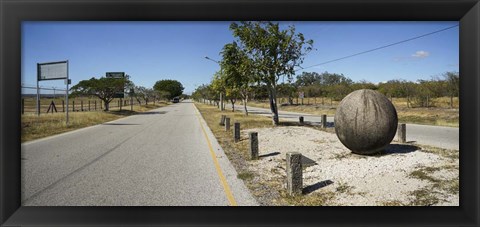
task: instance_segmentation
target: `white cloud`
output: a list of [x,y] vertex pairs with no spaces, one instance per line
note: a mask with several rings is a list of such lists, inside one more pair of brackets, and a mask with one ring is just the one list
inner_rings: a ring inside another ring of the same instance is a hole
[[415,54],[412,55],[412,57],[419,58],[425,58],[429,56],[430,54],[430,53],[426,51],[420,50],[421,51],[416,51]]

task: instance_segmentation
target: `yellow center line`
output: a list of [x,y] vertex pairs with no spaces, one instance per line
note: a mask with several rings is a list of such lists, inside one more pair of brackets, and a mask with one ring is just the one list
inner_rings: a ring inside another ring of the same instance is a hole
[[199,120],[203,133],[207,141],[208,146],[210,150],[210,153],[214,162],[215,167],[226,195],[227,198],[230,204],[230,206],[237,206],[237,204],[234,198],[230,188],[223,174],[219,164],[212,146],[209,138],[203,126],[200,116],[200,114],[197,108],[197,116]]

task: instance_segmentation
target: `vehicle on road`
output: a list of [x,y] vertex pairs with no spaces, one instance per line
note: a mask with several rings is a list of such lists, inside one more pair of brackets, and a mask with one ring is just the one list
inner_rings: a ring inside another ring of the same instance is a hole
[[172,102],[175,103],[179,103],[179,99],[180,98],[176,97],[172,99]]

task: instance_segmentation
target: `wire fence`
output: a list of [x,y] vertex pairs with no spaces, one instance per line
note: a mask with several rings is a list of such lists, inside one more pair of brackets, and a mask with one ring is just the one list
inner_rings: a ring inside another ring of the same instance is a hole
[[[39,87],[39,95],[40,99],[39,102],[40,106],[39,110],[40,114],[54,113],[59,112],[66,112],[67,105],[66,100],[66,90],[52,87]],[[79,97],[71,98],[68,99],[68,104],[69,112],[101,111],[105,110],[105,103],[100,99],[96,97]],[[22,86],[21,107],[21,114],[37,114],[37,88],[30,86]],[[109,104],[109,110],[120,110],[124,109],[129,110],[131,106],[149,104],[147,101],[143,100],[142,101],[125,96],[123,99],[117,98],[113,99]],[[155,104],[156,99],[149,103]]]

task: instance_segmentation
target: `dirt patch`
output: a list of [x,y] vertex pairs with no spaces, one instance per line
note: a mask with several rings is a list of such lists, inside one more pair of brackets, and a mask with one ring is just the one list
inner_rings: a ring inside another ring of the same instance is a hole
[[[458,186],[459,164],[457,156],[447,156],[437,150],[433,151],[418,146],[393,143],[381,153],[371,156],[353,155],[338,139],[335,134],[308,127],[301,127],[291,126],[287,127],[261,128],[242,130],[242,137],[247,138],[250,131],[258,132],[259,142],[260,160],[246,161],[245,171],[256,174],[247,183],[258,190],[253,194],[262,198],[262,188],[269,191],[272,203],[264,202],[263,205],[322,205],[345,206],[398,205],[426,205],[459,206]],[[304,168],[303,176],[304,182],[304,195],[299,198],[290,197],[285,193],[286,164],[285,158],[287,152],[298,152],[315,163]]]

